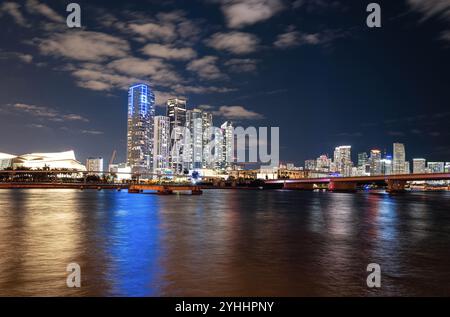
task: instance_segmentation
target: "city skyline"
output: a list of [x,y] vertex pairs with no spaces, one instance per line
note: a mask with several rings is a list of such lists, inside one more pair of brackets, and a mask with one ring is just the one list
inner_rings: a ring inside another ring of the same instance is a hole
[[410,157],[426,157],[435,162],[450,156],[447,102],[448,98],[448,24],[444,14],[446,10],[433,1],[419,7],[414,1],[380,2],[383,12],[383,26],[379,29],[368,29],[365,24],[365,4],[353,6],[343,1],[326,4],[320,1],[260,1],[267,14],[255,10],[254,19],[244,15],[230,15],[230,11],[245,7],[240,1],[194,1],[188,6],[181,3],[159,4],[155,1],[143,1],[138,4],[122,4],[114,0],[106,4],[97,1],[81,2],[83,30],[70,30],[65,25],[65,6],[60,3],[32,0],[23,2],[11,1],[1,4],[2,47],[0,55],[2,93],[0,97],[0,134],[9,136],[3,140],[1,151],[7,153],[55,152],[74,149],[81,161],[92,156],[108,157],[116,149],[119,161],[126,161],[126,89],[134,82],[145,81],[155,86],[155,115],[165,115],[165,102],[171,98],[185,98],[189,109],[203,107],[224,122],[230,120],[244,126],[280,126],[280,160],[298,165],[326,148],[331,149],[340,144],[351,144],[355,152],[376,147],[382,151],[395,142],[407,144]]

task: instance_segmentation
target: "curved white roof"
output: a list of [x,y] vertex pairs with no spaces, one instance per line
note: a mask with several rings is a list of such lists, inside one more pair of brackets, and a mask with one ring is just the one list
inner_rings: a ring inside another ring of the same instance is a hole
[[6,154],[8,153],[1,153],[0,151],[0,159],[11,159],[17,157],[16,155]]

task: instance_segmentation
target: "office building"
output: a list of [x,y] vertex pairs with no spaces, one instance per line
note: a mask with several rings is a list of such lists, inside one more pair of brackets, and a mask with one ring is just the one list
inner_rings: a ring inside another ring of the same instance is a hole
[[133,171],[144,172],[151,172],[153,163],[153,120],[155,111],[154,107],[155,101],[155,96],[150,86],[146,84],[137,84],[129,87],[128,98],[128,116],[127,149],[127,164],[131,167]]
[[393,146],[393,174],[405,174],[405,163],[406,159],[405,148],[404,144],[400,143],[394,143]]
[[420,158],[414,158],[413,161],[413,173],[416,174],[422,174],[426,173],[426,159]]
[[370,151],[370,159],[369,157],[370,164],[370,175],[380,175],[382,174],[381,161],[381,151],[377,149],[374,149]]
[[167,101],[167,117],[169,117],[170,126],[169,130],[170,136],[170,155],[169,160],[171,169],[177,174],[182,173],[184,169],[183,166],[183,145],[185,136],[187,108],[187,100],[180,98],[174,98]]
[[340,173],[341,176],[351,176],[352,172],[353,163],[351,159],[351,146],[339,146],[335,148],[334,155],[334,160],[336,172]]
[[154,147],[153,154],[153,169],[154,173],[159,174],[163,173],[169,169],[170,139],[170,122],[168,116],[155,116],[154,121],[154,139],[153,143]]
[[90,175],[95,175],[99,176],[103,175],[104,162],[102,157],[91,157],[86,160],[86,168]]

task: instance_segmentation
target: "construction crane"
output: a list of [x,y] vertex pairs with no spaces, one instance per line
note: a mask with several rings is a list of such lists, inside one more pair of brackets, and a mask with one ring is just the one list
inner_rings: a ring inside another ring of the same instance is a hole
[[113,150],[109,163],[108,168],[109,171],[110,169],[110,165],[111,167],[112,163],[113,165],[116,157],[117,151],[115,150]]

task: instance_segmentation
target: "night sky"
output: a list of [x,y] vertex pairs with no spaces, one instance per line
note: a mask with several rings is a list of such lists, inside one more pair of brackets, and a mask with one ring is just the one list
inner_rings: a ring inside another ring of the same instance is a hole
[[82,7],[82,29],[69,29],[66,25],[66,5],[72,1],[46,1],[40,0],[0,1],[0,152],[19,154],[34,152],[53,152],[74,149],[81,162],[88,156],[102,156],[108,161],[112,151],[117,149],[119,162],[125,159],[126,139],[127,85],[140,81],[151,83],[157,96],[157,114],[165,114],[164,102],[171,96],[188,97],[190,108],[200,106],[213,112],[216,127],[227,119],[243,126],[280,126],[280,160],[303,165],[304,160],[331,153],[336,145],[352,144],[354,161],[358,152],[378,148],[392,153],[392,142],[405,142],[408,159],[422,157],[436,161],[450,161],[450,106],[450,0],[418,0],[378,1],[382,10],[382,28],[371,29],[366,26],[366,5],[372,1],[281,0],[77,1]]

